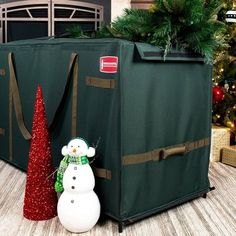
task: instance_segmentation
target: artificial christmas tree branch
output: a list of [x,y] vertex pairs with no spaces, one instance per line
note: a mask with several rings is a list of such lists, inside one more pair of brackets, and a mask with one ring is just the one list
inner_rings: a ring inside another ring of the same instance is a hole
[[[223,43],[222,33],[225,29],[225,26],[223,22],[218,21],[217,14],[222,7],[222,0],[209,0],[205,1],[201,0],[193,0],[189,1],[185,0],[155,0],[149,10],[137,9],[125,9],[123,16],[119,17],[113,22],[112,22],[110,27],[105,26],[98,32],[96,37],[116,37],[138,42],[143,42],[152,44],[161,48],[165,51],[165,55],[169,52],[171,48],[184,49],[188,49],[201,54],[205,57],[207,62],[213,62],[213,53],[216,48]],[[77,36],[81,36],[80,30]]]

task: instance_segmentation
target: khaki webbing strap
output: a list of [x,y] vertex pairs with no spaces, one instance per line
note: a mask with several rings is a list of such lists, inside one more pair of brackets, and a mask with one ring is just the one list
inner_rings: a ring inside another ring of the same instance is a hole
[[180,154],[181,155],[199,148],[206,146],[208,146],[210,142],[208,137],[204,139],[199,140],[192,142],[187,142],[187,143],[170,146],[163,148],[156,149],[152,151],[144,153],[138,154],[134,154],[123,156],[122,160],[122,164],[125,165],[137,164],[146,162],[151,161],[158,161],[162,159],[166,159],[168,156]]
[[111,180],[112,174],[111,176],[111,171],[106,169],[99,168],[92,166],[93,171],[95,176],[97,177],[104,178],[110,180]]
[[74,53],[71,53],[69,64],[69,68],[67,76],[66,82],[63,93],[58,106],[54,115],[51,123],[49,126],[49,131],[50,133],[54,132],[55,128],[56,128],[59,121],[59,119],[64,108],[66,104],[66,102],[70,89],[71,79],[72,81],[72,100],[71,121],[71,135],[72,137],[76,137],[77,129],[77,107],[78,87],[78,54]]
[[13,99],[11,91],[11,80],[9,80],[9,160],[12,161],[13,159],[13,132],[12,115]]
[[[71,118],[72,116],[71,127],[71,134],[72,138],[77,136],[77,112],[78,94],[78,56],[76,53],[72,53],[71,58],[71,62],[72,64],[74,60],[73,73],[72,71],[73,81],[72,98],[72,111]],[[70,69],[71,67],[73,65],[70,65]]]
[[115,87],[115,79],[104,79],[93,77],[87,76],[85,80],[86,81],[86,85],[89,86],[100,88],[109,89],[114,89]]
[[188,143],[186,143],[186,152],[189,152],[195,149],[196,149],[206,146],[210,145],[210,139],[208,138],[204,138],[206,139],[202,139],[194,142]]
[[[10,98],[9,102],[10,108],[12,105],[12,100],[10,99],[13,99],[13,101],[16,117],[19,128],[24,138],[27,140],[31,139],[31,135],[26,127],[24,120],[21,103],[18,86],[17,84],[14,66],[13,65],[13,53],[9,53],[8,55],[8,59],[10,76]],[[10,110],[12,109],[8,110],[12,113]]]
[[5,76],[6,74],[6,73],[5,69],[1,68],[0,71],[0,76]]
[[1,128],[0,129],[0,135],[5,135],[5,129]]

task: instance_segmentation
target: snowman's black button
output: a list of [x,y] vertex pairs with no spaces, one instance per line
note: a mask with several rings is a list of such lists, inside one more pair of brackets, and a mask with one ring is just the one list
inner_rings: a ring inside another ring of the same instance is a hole
[[77,177],[73,176],[73,180],[77,179],[75,178]]
[[73,189],[75,189],[75,186],[70,187]]
[[77,167],[74,167],[74,170],[77,170]]
[[71,200],[71,203],[74,203],[74,200]]

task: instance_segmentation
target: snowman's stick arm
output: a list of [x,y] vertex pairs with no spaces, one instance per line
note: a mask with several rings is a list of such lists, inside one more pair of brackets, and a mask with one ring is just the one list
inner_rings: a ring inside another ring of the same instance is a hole
[[94,144],[91,146],[94,146],[92,147],[96,149],[98,146],[100,142],[101,138],[101,136],[100,136],[97,141],[95,146]]
[[56,170],[52,172],[47,178],[48,180],[51,176],[55,176],[53,175],[58,171],[59,167],[55,169]]

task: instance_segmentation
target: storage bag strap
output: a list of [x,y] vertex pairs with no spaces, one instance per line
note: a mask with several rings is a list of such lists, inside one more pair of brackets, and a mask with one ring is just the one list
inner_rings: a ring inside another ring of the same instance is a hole
[[163,148],[156,149],[149,152],[138,154],[134,154],[123,156],[122,163],[124,165],[138,164],[150,161],[155,161],[164,160],[171,156],[176,155],[183,155],[189,152],[202,147],[207,146],[211,143],[209,138],[205,138],[205,139],[198,140],[193,142],[189,142],[172,146],[170,146]]
[[97,177],[104,178],[110,180],[111,180],[112,174],[111,176],[111,171],[106,169],[96,167],[93,165],[91,165],[92,168],[95,176]]
[[[18,85],[17,83],[15,71],[13,63],[13,53],[10,52],[8,55],[9,70],[10,76],[10,82],[9,80],[10,85],[9,87],[10,109],[11,111],[12,103],[13,101],[16,116],[17,122],[20,130],[24,138],[27,140],[31,139],[31,135],[27,128],[26,127],[24,120],[22,109],[21,100],[20,98]],[[10,115],[11,120],[12,119],[12,115]],[[10,119],[10,126],[12,122]],[[12,131],[12,126],[10,130]]]
[[[49,127],[49,131],[52,131],[56,124],[64,105],[65,100],[69,89],[70,82],[70,78],[73,77],[72,106],[72,118],[71,133],[72,137],[76,137],[77,125],[77,108],[78,86],[78,56],[76,53],[72,53],[70,58],[69,69],[66,85],[64,89],[63,95],[61,99],[58,107],[56,111],[52,122]],[[31,139],[31,135],[26,127],[22,110],[21,100],[20,98],[18,85],[17,83],[15,69],[13,63],[13,54],[12,52],[8,54],[8,59],[10,76],[9,97],[9,101],[10,107],[9,111],[11,111],[12,104],[13,102],[16,115],[17,122],[20,130],[24,138],[27,140]],[[9,114],[10,119],[9,124],[13,123],[12,122],[12,114]],[[9,130],[13,130],[11,126]]]
[[1,128],[0,129],[0,135],[5,135],[5,129]]
[[[12,109],[13,103],[15,111],[17,122],[20,130],[23,136],[27,140],[31,140],[31,135],[25,125],[21,102],[18,85],[17,83],[15,69],[13,62],[13,54],[11,51],[8,55],[9,73],[9,131],[9,159],[12,160],[13,152],[13,131],[12,122],[13,118],[12,113]],[[62,112],[69,89],[71,77],[73,77],[72,105],[71,137],[76,137],[77,127],[77,108],[78,86],[78,54],[72,53],[70,58],[68,75],[62,98],[60,100],[59,105],[55,113],[54,117],[50,126],[49,127],[49,131],[52,132],[56,125],[61,112]]]
[[77,113],[78,85],[78,67],[79,59],[78,54],[74,53],[72,53],[70,59],[69,66],[69,70],[65,86],[62,97],[58,106],[51,124],[49,127],[49,131],[52,132],[56,126],[59,119],[60,115],[64,108],[66,99],[68,95],[71,78],[72,78],[73,82],[72,95],[72,104],[71,123],[71,134],[72,138],[76,137],[77,129]]
[[116,84],[115,83],[115,79],[104,79],[95,77],[87,76],[85,80],[87,86],[90,86],[99,88],[110,89],[114,89]]
[[[72,53],[71,58],[71,63],[73,67],[73,73],[72,71],[73,77],[73,81],[72,98],[72,107],[71,120],[72,118],[71,125],[71,135],[72,137],[76,137],[77,135],[77,112],[78,94],[78,55],[74,53]],[[73,64],[73,60],[74,62],[74,67]]]

